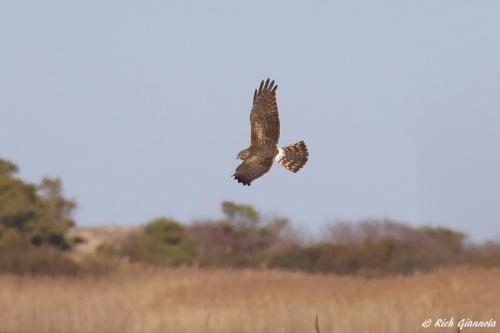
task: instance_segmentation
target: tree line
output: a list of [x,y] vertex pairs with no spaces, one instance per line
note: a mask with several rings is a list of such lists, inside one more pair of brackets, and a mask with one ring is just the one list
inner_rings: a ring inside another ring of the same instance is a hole
[[466,244],[466,234],[449,228],[428,226],[416,227],[391,220],[365,220],[357,223],[337,222],[326,227],[321,238],[309,240],[284,217],[264,217],[254,206],[227,201],[220,204],[224,218],[183,224],[173,219],[162,217],[152,220],[130,235],[101,245],[93,258],[76,261],[69,255],[73,247],[87,240],[77,237],[69,238],[67,233],[75,224],[72,215],[76,207],[76,202],[63,196],[61,179],[45,178],[38,184],[28,183],[17,177],[18,168],[13,162],[0,159],[0,272],[39,274],[84,274],[89,271],[99,273],[112,271],[114,259],[118,259],[147,265],[269,269],[282,269],[321,273],[350,274],[368,277],[377,277],[389,274],[409,274],[451,265],[500,266],[500,242],[490,242],[477,245]]

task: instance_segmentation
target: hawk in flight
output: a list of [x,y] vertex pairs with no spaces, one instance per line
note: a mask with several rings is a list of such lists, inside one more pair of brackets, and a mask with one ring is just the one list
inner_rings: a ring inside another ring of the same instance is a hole
[[250,115],[251,131],[251,142],[250,147],[239,152],[236,158],[244,160],[237,168],[233,176],[240,183],[244,185],[250,185],[252,181],[266,173],[272,166],[273,160],[289,170],[295,173],[301,169],[308,160],[309,153],[306,144],[302,141],[280,148],[277,146],[280,133],[280,125],[276,97],[277,85],[268,79],[266,81],[262,81],[259,88],[255,90],[252,110]]

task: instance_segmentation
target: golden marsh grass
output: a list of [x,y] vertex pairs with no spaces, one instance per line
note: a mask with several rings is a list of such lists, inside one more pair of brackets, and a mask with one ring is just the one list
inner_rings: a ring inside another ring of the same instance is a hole
[[[500,319],[500,269],[453,268],[415,276],[373,279],[272,271],[202,270],[184,268],[178,269],[156,269],[127,266],[112,275],[96,278],[38,277],[0,276],[0,332],[191,332],[232,332],[316,332],[315,319],[317,313],[321,332],[349,333],[354,332],[386,333],[395,332],[456,332],[456,328],[422,328],[421,323],[428,318],[455,318],[455,324],[461,317],[476,320]],[[500,328],[467,329],[463,332],[495,332]]]

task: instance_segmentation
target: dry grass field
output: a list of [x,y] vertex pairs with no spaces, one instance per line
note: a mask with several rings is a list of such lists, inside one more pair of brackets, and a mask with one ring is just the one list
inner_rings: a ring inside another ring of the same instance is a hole
[[[500,319],[500,269],[457,268],[406,277],[394,277],[367,280],[359,278],[272,271],[248,271],[177,269],[156,269],[127,266],[108,276],[96,278],[38,277],[0,276],[0,332],[7,332],[253,332],[315,332],[314,319],[318,314],[320,331],[345,333],[358,332],[382,333],[397,332],[457,332],[456,323],[461,317],[475,320]],[[421,323],[428,318],[440,318],[455,318],[455,328],[422,328]],[[498,332],[500,328],[498,324],[496,328],[466,329],[463,332]]]

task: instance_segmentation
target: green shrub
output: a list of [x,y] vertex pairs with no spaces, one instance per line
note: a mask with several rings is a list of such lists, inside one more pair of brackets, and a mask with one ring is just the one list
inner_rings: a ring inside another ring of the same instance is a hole
[[196,253],[196,245],[194,241],[188,237],[182,225],[174,220],[163,218],[158,218],[147,224],[140,235],[131,241],[124,252],[129,255],[132,260],[139,261],[144,261],[156,264],[163,264],[171,266],[178,266],[184,264],[193,264]]

